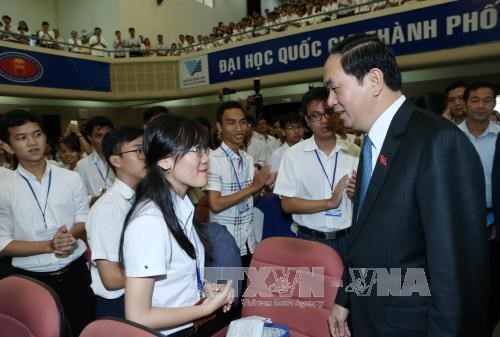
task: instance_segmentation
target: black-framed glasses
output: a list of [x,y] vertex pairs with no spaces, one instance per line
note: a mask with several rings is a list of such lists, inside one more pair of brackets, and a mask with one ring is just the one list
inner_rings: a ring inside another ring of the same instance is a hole
[[335,114],[335,112],[333,111],[327,111],[323,113],[315,112],[313,112],[307,115],[307,118],[311,121],[315,122],[316,121],[320,121],[323,117],[326,119],[331,119]]
[[208,147],[196,146],[184,151],[185,152],[189,152],[194,153],[199,157],[200,157],[204,154],[208,155],[210,150]]
[[137,149],[122,152],[115,154],[120,156],[127,153],[131,153],[135,152],[138,159],[142,160],[146,159],[145,158],[144,150],[141,148],[135,148]]

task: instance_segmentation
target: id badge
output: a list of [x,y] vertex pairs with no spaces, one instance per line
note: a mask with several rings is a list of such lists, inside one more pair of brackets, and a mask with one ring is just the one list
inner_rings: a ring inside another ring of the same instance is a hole
[[250,210],[250,203],[247,199],[239,204],[238,205],[238,209],[240,214],[242,214]]
[[44,229],[46,228],[35,231],[36,235],[36,236],[39,241],[43,241],[52,240],[53,236],[54,236],[58,229],[59,228],[52,228]]
[[343,213],[341,209],[330,209],[325,212],[325,216],[340,217],[342,217],[342,213]]

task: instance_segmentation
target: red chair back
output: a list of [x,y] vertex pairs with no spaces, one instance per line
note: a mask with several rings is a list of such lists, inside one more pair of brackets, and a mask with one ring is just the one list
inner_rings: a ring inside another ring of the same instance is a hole
[[80,337],[160,337],[164,337],[162,334],[154,330],[133,322],[127,320],[108,317],[110,318],[105,318],[94,321],[85,327],[83,331],[81,332]]
[[288,327],[292,337],[330,337],[327,320],[332,309],[343,272],[343,263],[337,252],[326,245],[311,241],[286,237],[273,237],[262,241],[257,247],[252,259],[249,272],[248,286],[244,293],[242,317],[257,315],[270,318],[274,324],[284,325]]
[[61,304],[57,295],[51,288],[40,282],[31,278],[17,275],[14,275],[0,280],[0,334],[4,336],[27,337],[60,337],[64,335],[64,318]]
[[208,197],[206,194],[202,194],[204,195],[199,199],[195,209],[194,217],[197,222],[202,223],[208,223],[209,221],[209,210]]

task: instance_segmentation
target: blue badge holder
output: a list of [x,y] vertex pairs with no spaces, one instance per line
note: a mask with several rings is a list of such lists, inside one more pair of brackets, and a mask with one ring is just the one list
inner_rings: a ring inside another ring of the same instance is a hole
[[264,325],[264,329],[262,335],[262,337],[290,337],[289,331],[288,327],[281,325],[270,323],[265,323]]

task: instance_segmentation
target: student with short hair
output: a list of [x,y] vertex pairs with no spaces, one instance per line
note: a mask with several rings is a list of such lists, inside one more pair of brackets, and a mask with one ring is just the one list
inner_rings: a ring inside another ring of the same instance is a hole
[[239,149],[243,144],[248,125],[247,117],[241,105],[233,100],[221,104],[217,110],[217,127],[222,137],[222,143],[217,149],[210,153],[210,161],[208,177],[208,183],[205,188],[208,193],[208,198],[210,210],[210,221],[217,222],[225,226],[234,237],[239,247],[243,266],[248,266],[257,241],[252,224],[253,210],[253,196],[258,195],[270,178],[270,169],[268,165],[264,165],[260,170],[255,168],[252,157]]
[[114,128],[113,123],[109,118],[102,116],[94,116],[87,121],[85,125],[86,135],[93,148],[93,152],[88,156],[80,160],[77,164],[75,169],[80,175],[87,189],[87,191],[91,198],[91,204],[109,188],[111,187],[114,181],[115,177],[113,170],[108,165],[102,149],[102,140],[105,135]]
[[15,268],[16,273],[32,277],[52,287],[62,301],[65,316],[69,319],[74,337],[78,336],[82,329],[95,317],[95,299],[90,286],[90,275],[84,256],[86,246],[82,239],[85,229],[85,223],[88,211],[88,203],[86,191],[80,177],[77,173],[49,164],[44,156],[46,137],[39,117],[24,109],[16,109],[5,114],[0,124],[0,137],[4,143],[4,149],[15,156],[19,162],[17,169],[7,179],[3,180],[0,192],[0,255],[13,257],[12,264]]
[[125,276],[119,262],[119,246],[124,220],[134,201],[135,195],[135,189],[146,173],[143,148],[143,130],[135,127],[120,127],[109,132],[104,136],[102,145],[104,154],[108,164],[115,173],[116,177],[113,185],[92,207],[86,224],[88,240],[92,253],[92,261],[95,262],[91,266],[92,288],[97,298],[96,317],[110,316],[124,318],[124,298]]

